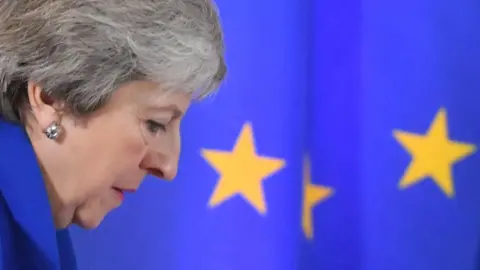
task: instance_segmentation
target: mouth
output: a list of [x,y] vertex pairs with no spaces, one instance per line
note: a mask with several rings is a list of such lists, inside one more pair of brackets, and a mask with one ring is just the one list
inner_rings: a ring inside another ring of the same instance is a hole
[[116,192],[121,201],[122,200],[123,202],[125,195],[126,192],[131,193],[135,192],[135,190],[122,189],[122,188],[113,187],[112,189]]

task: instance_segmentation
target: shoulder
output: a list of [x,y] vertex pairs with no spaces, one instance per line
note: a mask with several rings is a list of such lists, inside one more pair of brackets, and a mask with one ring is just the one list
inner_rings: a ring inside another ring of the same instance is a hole
[[11,237],[11,228],[12,230],[11,224],[13,220],[12,216],[10,212],[7,204],[0,189],[0,245],[5,242],[3,241],[5,240],[9,240],[5,238],[10,235]]
[[13,218],[10,212],[7,204],[4,198],[2,193],[0,193],[0,270],[2,270],[2,267],[11,266],[15,265],[11,259],[13,258],[12,254],[14,245],[15,231],[13,225]]
[[9,269],[19,269],[19,265],[25,268],[20,269],[54,269],[59,263],[58,252],[53,221],[47,192],[33,148],[23,127],[0,121],[0,148],[5,154],[0,154],[0,252],[1,259],[0,265]]
[[[15,269],[60,269],[56,266],[59,265],[58,259],[47,255],[52,251],[57,252],[57,249],[48,249],[44,248],[45,243],[41,241],[42,239],[38,237],[38,233],[43,233],[43,231],[37,230],[32,230],[18,223],[9,206],[8,202],[0,192],[0,270]],[[41,225],[37,224],[36,227],[42,227]],[[75,268],[64,268],[67,269],[77,269]]]

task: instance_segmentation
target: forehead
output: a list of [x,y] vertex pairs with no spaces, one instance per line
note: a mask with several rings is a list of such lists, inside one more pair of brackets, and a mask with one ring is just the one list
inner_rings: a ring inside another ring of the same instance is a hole
[[171,111],[182,114],[188,109],[191,101],[191,95],[178,91],[168,91],[163,90],[160,84],[148,81],[136,81],[125,84],[121,87],[112,95],[111,106],[121,105],[134,106],[140,109],[153,112],[162,111]]

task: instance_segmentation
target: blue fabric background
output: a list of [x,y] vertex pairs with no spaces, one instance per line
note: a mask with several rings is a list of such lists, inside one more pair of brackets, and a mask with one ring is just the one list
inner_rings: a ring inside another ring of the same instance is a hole
[[[475,153],[453,166],[452,174],[456,195],[449,199],[429,178],[407,189],[399,189],[398,184],[412,158],[392,136],[395,128],[424,135],[441,107],[447,110],[449,138],[475,145],[480,144],[480,124],[476,118],[480,113],[480,2],[475,0],[406,0],[402,1],[356,0],[292,1],[288,0],[240,1],[218,1],[225,31],[227,47],[228,78],[217,96],[192,107],[183,125],[183,143],[179,175],[173,182],[164,182],[148,177],[137,194],[127,197],[123,206],[109,215],[97,230],[88,232],[72,228],[80,269],[99,270],[109,269],[236,270],[318,270],[425,270],[477,269],[480,234],[480,157]],[[260,215],[239,195],[214,208],[207,207],[219,174],[200,156],[203,148],[231,151],[245,122],[252,124],[257,154],[284,159],[287,166],[262,183],[268,209],[267,215]],[[313,208],[315,237],[306,240],[301,227],[303,157],[306,152],[311,158],[312,183],[335,189],[334,195]]]

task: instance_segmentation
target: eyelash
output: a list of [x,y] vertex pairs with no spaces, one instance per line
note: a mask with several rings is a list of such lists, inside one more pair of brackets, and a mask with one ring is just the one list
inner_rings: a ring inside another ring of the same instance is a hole
[[157,134],[160,130],[164,132],[166,131],[167,127],[166,125],[159,123],[153,120],[147,120],[146,123],[147,128],[149,131],[150,132],[154,134]]

